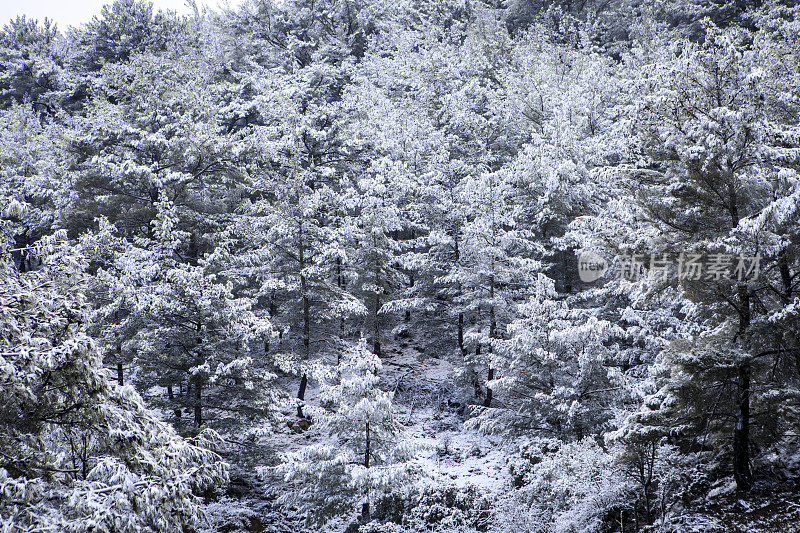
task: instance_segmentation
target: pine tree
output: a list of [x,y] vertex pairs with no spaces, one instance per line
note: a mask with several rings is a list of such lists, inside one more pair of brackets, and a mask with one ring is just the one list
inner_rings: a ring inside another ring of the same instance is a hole
[[40,241],[38,251],[44,262],[35,272],[19,272],[4,256],[0,272],[0,380],[3,384],[0,420],[0,488],[5,496],[0,503],[0,518],[5,526],[26,531],[56,530],[87,531],[101,530],[160,531],[198,526],[200,494],[226,481],[227,468],[218,455],[200,445],[213,442],[214,432],[202,435],[194,445],[178,436],[173,429],[145,408],[140,397],[131,387],[119,387],[110,381],[94,341],[86,335],[89,308],[85,294],[90,279],[87,259],[71,247],[63,230]]
[[[754,406],[770,405],[773,398],[791,396],[786,382],[768,369],[791,362],[787,357],[796,348],[774,333],[765,317],[779,300],[787,285],[776,278],[792,277],[784,245],[770,247],[770,235],[753,230],[752,220],[771,216],[773,194],[786,193],[770,184],[772,162],[769,157],[772,131],[780,130],[784,118],[771,107],[774,98],[769,86],[761,81],[759,64],[740,52],[737,44],[741,38],[753,38],[740,31],[724,32],[708,24],[705,44],[698,47],[686,43],[679,57],[654,72],[650,96],[642,103],[639,122],[643,149],[655,162],[655,169],[638,171],[635,175],[651,223],[659,225],[659,248],[656,252],[704,254],[723,263],[723,274],[705,273],[699,280],[687,275],[679,280],[686,298],[697,305],[696,318],[703,326],[703,333],[687,340],[676,341],[666,355],[676,370],[652,403],[675,415],[672,410],[684,404],[692,415],[682,429],[688,434],[711,431],[720,436],[718,447],[726,434],[734,436],[729,454],[737,487],[746,491],[753,483],[752,452],[772,441],[766,428],[791,422],[767,416],[771,409],[754,410]],[[783,277],[768,273],[766,280],[757,278],[754,261],[759,261],[758,272],[784,272]],[[716,405],[716,413],[725,413],[726,419],[708,412],[708,405]],[[764,397],[761,389],[772,391]]]
[[[364,164],[361,160],[363,147],[343,134],[350,120],[347,103],[342,101],[342,94],[349,79],[349,65],[344,62],[334,65],[315,62],[301,68],[296,66],[287,74],[279,74],[254,89],[259,115],[267,125],[257,125],[241,134],[255,161],[250,166],[249,196],[240,209],[242,216],[235,225],[231,237],[240,248],[240,257],[234,257],[231,269],[260,301],[260,306],[282,330],[277,355],[301,377],[298,392],[298,416],[303,417],[302,408],[309,378],[308,367],[316,361],[327,359],[337,360],[351,335],[350,321],[365,313],[364,306],[355,295],[352,240],[347,222],[349,212],[344,200],[348,176],[359,173]],[[292,88],[290,92],[273,90],[282,83]]]
[[[533,242],[528,239],[528,230],[517,226],[514,204],[516,192],[506,172],[486,172],[462,184],[463,192],[470,208],[469,221],[463,227],[462,261],[447,278],[460,284],[461,293],[457,301],[462,305],[465,312],[475,317],[475,324],[470,327],[466,336],[470,345],[475,347],[474,357],[470,356],[466,362],[478,372],[483,366],[488,369],[487,383],[495,379],[495,368],[491,365],[494,346],[502,337],[505,327],[515,316],[517,305],[527,293],[530,281],[539,267],[539,262],[533,259]],[[484,406],[490,407],[492,399],[492,389],[487,387]]]
[[559,299],[554,282],[540,273],[532,290],[532,296],[518,307],[521,316],[508,325],[508,339],[495,342],[492,364],[500,376],[488,385],[502,393],[507,407],[481,410],[477,419],[470,421],[485,431],[500,433],[538,434],[570,439],[599,434],[610,417],[609,407],[614,389],[608,371],[602,366],[616,349],[610,341],[617,332],[608,321],[597,319],[592,310],[572,309],[564,299]]
[[51,233],[58,226],[57,216],[64,203],[64,198],[70,194],[69,186],[62,177],[70,163],[62,138],[69,130],[69,125],[56,122],[41,122],[37,112],[26,105],[13,104],[9,109],[0,112],[7,126],[1,131],[2,147],[0,151],[0,178],[0,201],[8,212],[5,217],[14,242],[12,255],[19,269],[26,271],[36,268],[40,260],[37,256],[33,247],[40,238]]
[[361,519],[366,522],[370,520],[370,503],[382,494],[397,492],[410,473],[407,461],[410,451],[402,442],[402,428],[394,417],[392,405],[392,394],[379,389],[381,359],[367,348],[367,340],[363,338],[342,360],[335,370],[322,380],[320,394],[321,407],[313,410],[312,415],[315,425],[335,439],[335,444],[320,444],[309,446],[298,452],[285,455],[283,464],[278,467],[286,481],[296,484],[296,490],[282,498],[283,503],[300,504],[311,521],[323,522],[334,516],[353,512],[356,504],[361,503]]
[[[271,393],[268,382],[274,377],[261,359],[255,363],[250,354],[252,342],[262,345],[272,335],[272,326],[268,319],[256,316],[252,311],[250,299],[233,295],[229,284],[219,277],[212,263],[199,259],[197,265],[187,264],[177,259],[176,248],[182,241],[180,233],[175,227],[177,220],[175,208],[168,202],[159,204],[159,215],[155,222],[156,250],[131,249],[119,258],[117,268],[121,275],[120,289],[124,292],[123,301],[133,302],[127,319],[142,325],[129,342],[135,352],[142,385],[156,382],[167,388],[169,404],[177,409],[188,405],[194,410],[194,426],[200,427],[210,412],[221,419],[235,422],[240,412],[249,411],[256,415],[266,416]],[[173,388],[177,384],[183,393],[180,398],[173,397]],[[231,397],[242,400],[234,402]]]
[[399,238],[406,225],[402,208],[396,199],[404,188],[405,170],[402,165],[385,158],[373,163],[372,168],[347,192],[353,215],[347,224],[353,233],[354,262],[357,266],[359,292],[368,310],[368,318],[366,327],[369,331],[373,352],[381,357],[386,315],[398,310],[393,301],[408,282],[399,262],[402,246]]

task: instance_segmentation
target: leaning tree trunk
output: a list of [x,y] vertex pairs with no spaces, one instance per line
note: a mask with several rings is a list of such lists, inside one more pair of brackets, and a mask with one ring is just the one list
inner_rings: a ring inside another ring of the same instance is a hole
[[299,418],[305,418],[302,410],[302,405],[303,403],[308,381],[308,376],[304,373],[301,378],[300,385],[298,391],[298,401],[297,414]]

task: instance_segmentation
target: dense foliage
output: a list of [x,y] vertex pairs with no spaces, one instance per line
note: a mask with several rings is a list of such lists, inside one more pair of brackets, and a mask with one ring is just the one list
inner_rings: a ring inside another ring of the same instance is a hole
[[[0,36],[0,530],[181,531],[263,527],[250,509],[236,513],[230,471],[261,488],[281,486],[275,505],[287,516],[296,513],[314,528],[372,531],[667,531],[734,527],[726,499],[768,498],[781,515],[796,492],[800,463],[800,19],[794,1],[734,2],[671,0],[651,8],[632,0],[565,2],[465,0],[246,0],[241,6],[176,15],[139,0],[115,0],[88,23],[63,33],[51,22],[14,18]],[[439,465],[454,452],[435,435],[445,420],[503,450],[507,485],[492,492],[488,482],[457,486]],[[407,355],[414,347],[436,370],[438,403],[427,405],[431,377]],[[420,423],[414,408],[434,413]]]

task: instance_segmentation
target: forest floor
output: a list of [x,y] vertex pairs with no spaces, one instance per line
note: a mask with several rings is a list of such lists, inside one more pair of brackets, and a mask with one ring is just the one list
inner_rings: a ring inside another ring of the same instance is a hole
[[679,531],[689,533],[800,533],[800,494],[795,486],[780,487],[773,484],[756,484],[745,499],[735,492],[733,482],[729,489],[703,502],[698,502],[691,512],[674,518],[663,528],[668,531]]

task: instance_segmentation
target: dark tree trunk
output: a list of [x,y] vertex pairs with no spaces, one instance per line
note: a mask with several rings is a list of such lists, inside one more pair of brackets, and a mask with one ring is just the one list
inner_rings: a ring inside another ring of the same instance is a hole
[[[491,365],[491,355],[493,352],[493,348],[492,341],[494,340],[496,333],[496,320],[494,303],[490,308],[490,333],[489,331],[490,342],[488,347],[490,360],[489,361],[489,365],[488,374],[486,395],[484,403],[484,407],[490,407],[493,395],[492,389],[488,384],[494,377],[495,372]],[[490,279],[490,296],[493,301],[495,294],[495,279],[493,274]]]
[[[303,338],[304,356],[307,362],[310,358],[310,325],[310,302],[307,294],[304,293],[303,298]],[[306,281],[304,277],[302,279],[302,283],[305,288],[306,285]]]
[[[304,358],[306,362],[310,359],[310,309],[309,300],[304,291],[303,302],[303,318],[304,322],[303,329]],[[307,375],[304,373],[301,378],[300,386],[298,392],[298,417],[303,418],[302,404],[303,402],[308,380]],[[302,284],[304,288],[306,285],[305,277],[302,277]]]
[[365,451],[364,464],[365,468],[370,468],[370,456],[371,452],[370,445],[370,426],[367,420],[365,427],[366,442]]
[[[750,445],[750,395],[751,367],[748,359],[739,365],[737,378],[739,391],[737,420],[734,432],[734,452],[733,463],[734,477],[738,490],[748,491],[752,485],[752,475],[750,467],[749,451]],[[750,303],[750,296],[746,284],[739,284],[738,289],[740,308],[740,322],[737,337],[743,334],[748,328],[751,320]]]
[[783,288],[783,292],[782,299],[785,304],[789,302],[793,291],[792,288],[792,276],[789,268],[786,248],[779,253],[779,270],[781,277]]
[[[303,323],[303,354],[304,362],[308,362],[310,358],[310,300],[308,296],[308,281],[303,273],[300,277],[301,283]],[[297,414],[300,419],[304,417],[302,409],[303,403],[308,381],[307,374],[303,373],[298,392],[298,401]],[[299,265],[302,273],[305,267],[305,256],[303,228],[303,223],[301,219],[299,227]]]
[[[486,395],[484,402],[484,407],[490,407],[493,396],[492,390],[487,384]],[[494,369],[490,367],[488,371],[488,377],[487,381],[490,381],[494,379]]]
[[124,382],[123,363],[119,360],[116,365],[117,373],[117,377],[118,383],[120,386],[124,386]]
[[196,396],[194,408],[194,421],[196,427],[200,427],[203,421],[202,412],[202,386],[199,381],[195,383],[195,392]]
[[[478,399],[480,398],[482,394],[481,390],[480,377],[479,373],[476,372],[474,376],[474,383],[473,381],[474,388],[475,398]],[[476,345],[475,351],[476,361],[480,361],[481,349],[481,345],[479,341]]]
[[[376,292],[374,300],[373,319],[373,352],[379,357],[381,357],[380,328],[380,323],[379,312],[381,303],[380,298],[380,294],[377,290],[380,286],[380,274],[378,261],[376,256],[374,267],[374,281],[375,279]],[[375,244],[377,247],[377,242]]]
[[458,343],[459,349],[463,357],[466,353],[464,342],[464,317],[463,313],[459,313],[458,318]]
[[[275,301],[275,290],[273,289],[270,294],[268,304],[268,311],[270,320],[273,320],[277,312],[277,307]],[[269,353],[271,348],[269,335],[265,341],[264,349],[265,355]]]
[[374,321],[373,326],[373,352],[379,357],[381,357],[380,329],[379,308],[380,310],[380,297],[376,294],[374,301],[374,306],[373,317]]
[[189,249],[188,248],[189,263],[193,266],[197,266],[198,262],[199,251],[198,244],[198,237],[196,232],[192,232],[190,236]]
[[[170,403],[174,403],[175,399],[173,388],[173,384],[168,382],[167,388],[168,398]],[[175,418],[179,420],[181,417],[181,409],[177,406],[174,410]]]
[[[342,273],[342,267],[341,258],[337,257],[336,264],[336,272],[337,286],[342,293],[345,285]],[[340,332],[339,334],[341,339],[344,339],[345,333],[345,320],[344,316],[340,317],[339,326]],[[337,350],[337,366],[341,361],[341,353]]]
[[[367,420],[365,427],[366,431],[364,462],[364,467],[368,469],[370,468],[370,457],[371,453],[370,436],[370,425]],[[366,501],[362,505],[362,520],[367,523],[370,519],[370,511],[369,496],[367,493],[366,497]]]
[[738,378],[740,390],[739,397],[739,409],[734,436],[734,477],[738,490],[748,491],[752,485],[752,474],[750,469],[749,450],[750,402],[750,363],[740,365],[738,372]]
[[[466,356],[466,350],[464,344],[464,316],[463,312],[459,312],[458,317],[458,344],[462,357]],[[457,234],[453,236],[454,248],[455,263],[459,265],[460,259],[460,251]],[[457,294],[461,296],[461,284],[457,283]]]
[[307,374],[302,374],[300,385],[298,391],[298,401],[297,414],[299,418],[304,418],[302,407],[307,386],[308,380]]

